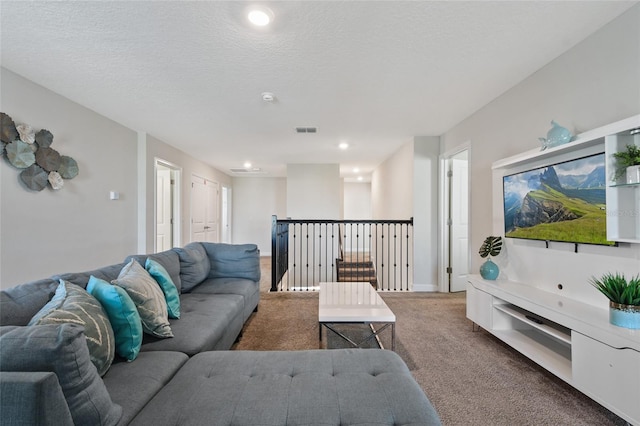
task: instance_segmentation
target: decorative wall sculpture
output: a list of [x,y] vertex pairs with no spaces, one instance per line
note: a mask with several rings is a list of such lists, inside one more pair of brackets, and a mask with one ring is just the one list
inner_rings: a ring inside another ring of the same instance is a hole
[[77,175],[79,170],[77,163],[73,158],[61,155],[51,147],[53,140],[53,135],[50,131],[43,129],[36,132],[29,124],[20,124],[16,126],[12,118],[7,114],[0,112],[1,125],[0,140],[0,156],[6,157],[9,163],[21,170],[20,177],[23,183],[30,189],[36,191],[41,191],[49,184],[52,189],[57,190],[62,188],[64,184],[64,179],[71,179]]

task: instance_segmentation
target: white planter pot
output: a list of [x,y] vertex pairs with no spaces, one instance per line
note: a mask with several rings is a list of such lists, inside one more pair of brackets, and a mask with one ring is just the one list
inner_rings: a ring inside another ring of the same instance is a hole
[[626,182],[627,184],[631,184],[640,183],[640,165],[636,165],[634,166],[630,166],[626,168]]

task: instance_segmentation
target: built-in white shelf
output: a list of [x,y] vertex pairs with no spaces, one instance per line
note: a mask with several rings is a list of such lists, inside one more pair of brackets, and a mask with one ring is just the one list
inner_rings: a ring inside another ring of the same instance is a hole
[[492,169],[498,169],[510,167],[514,167],[520,165],[537,160],[542,160],[548,158],[552,158],[563,153],[598,145],[604,143],[604,135],[596,139],[585,139],[580,137],[571,142],[551,148],[543,150],[537,149],[533,149],[520,154],[505,158],[497,161],[492,164]]
[[640,187],[640,183],[621,183],[619,184],[613,184],[609,185],[609,187],[616,188],[625,188],[623,187],[631,188],[635,188]]
[[613,180],[616,167],[616,160],[613,154],[626,149],[626,145],[633,145],[640,146],[640,133],[631,134],[630,129],[640,128],[640,115],[636,120],[632,120],[627,128],[605,136],[606,175],[609,182],[606,191],[607,215],[607,239],[613,241],[635,243],[640,243],[640,189],[640,184],[632,184],[626,183],[623,176],[617,180]]
[[555,323],[548,321],[546,321],[531,313],[514,305],[508,304],[495,304],[494,308],[506,314],[539,331],[544,334],[549,336],[567,345],[571,345],[571,335],[570,330]]
[[492,169],[498,169],[518,166],[530,162],[554,157],[564,153],[575,151],[601,144],[604,151],[604,144],[606,136],[619,133],[640,126],[640,114],[596,129],[594,129],[577,135],[573,141],[565,144],[543,150],[539,148],[530,150],[519,154],[495,161],[492,165]]

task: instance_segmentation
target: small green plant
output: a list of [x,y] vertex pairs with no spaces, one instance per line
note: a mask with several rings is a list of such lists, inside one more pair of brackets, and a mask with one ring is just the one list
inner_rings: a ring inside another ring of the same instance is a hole
[[624,175],[627,167],[631,166],[640,165],[640,147],[632,144],[626,146],[626,150],[614,153],[613,156],[617,160],[615,174],[613,179],[618,179]]
[[484,241],[479,250],[479,253],[482,258],[486,258],[488,256],[496,256],[500,253],[502,246],[502,236],[488,236]]
[[640,274],[627,281],[623,274],[615,273],[616,274],[606,273],[600,278],[592,277],[590,283],[603,294],[612,302],[625,305],[640,306]]

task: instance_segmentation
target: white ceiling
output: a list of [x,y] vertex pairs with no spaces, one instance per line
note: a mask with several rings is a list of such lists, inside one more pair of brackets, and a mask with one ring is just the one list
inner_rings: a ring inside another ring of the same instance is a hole
[[[285,176],[287,163],[340,163],[342,175],[350,179],[356,166],[366,175],[403,144],[418,135],[440,135],[631,7],[636,2],[596,1],[471,2],[435,1],[293,1],[259,2],[273,10],[274,22],[266,29],[253,28],[245,18],[248,2],[164,1],[26,2],[1,0],[1,65],[134,130],[144,131],[228,173],[248,160],[271,176]],[[318,134],[295,134],[295,126],[317,126]],[[273,91],[277,100],[265,104],[260,94]],[[351,145],[347,151],[338,150],[337,145],[344,141]]]

